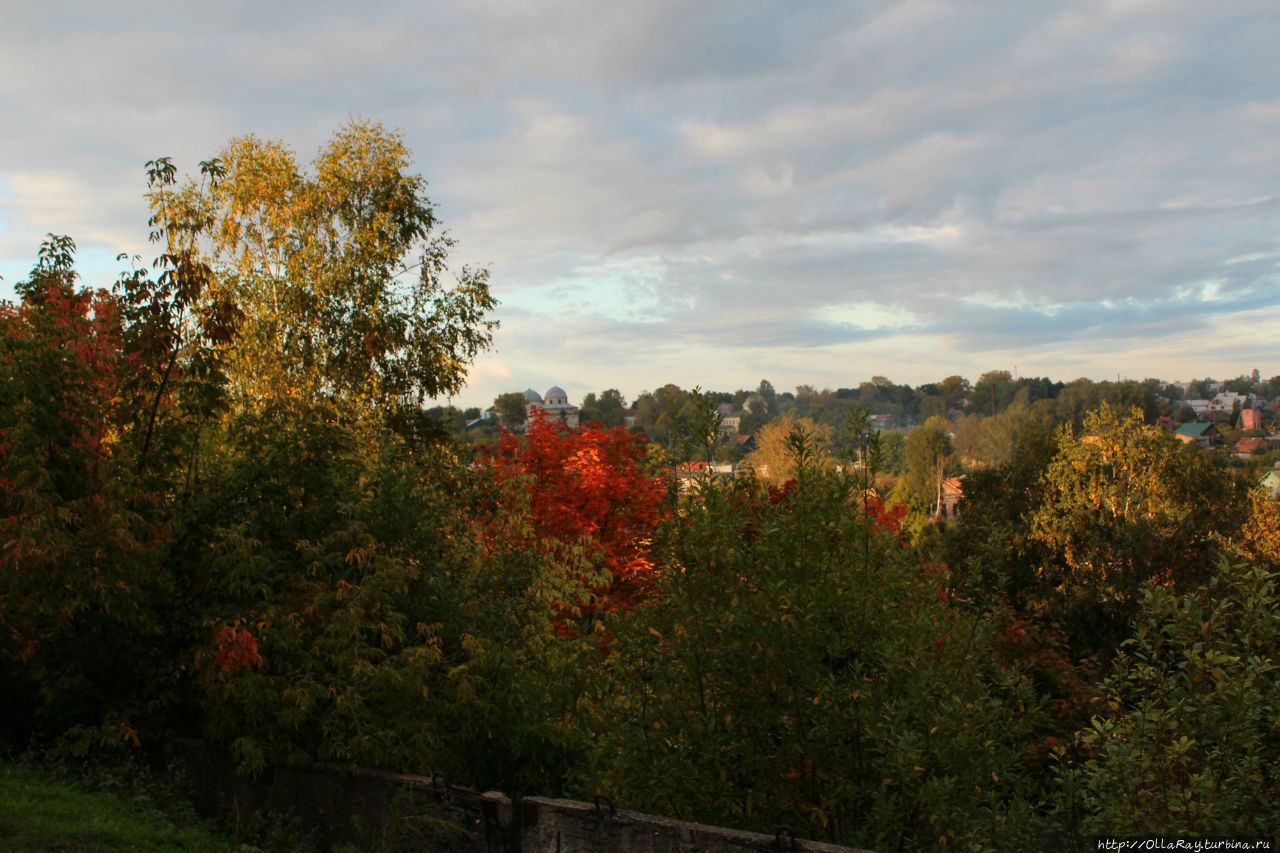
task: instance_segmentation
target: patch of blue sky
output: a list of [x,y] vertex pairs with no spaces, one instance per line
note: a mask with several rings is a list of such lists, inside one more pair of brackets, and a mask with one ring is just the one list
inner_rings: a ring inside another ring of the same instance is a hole
[[130,268],[128,259],[117,260],[118,252],[104,248],[92,247],[79,247],[76,254],[76,266],[81,276],[82,283],[89,287],[110,289],[119,278],[121,272]]
[[813,316],[816,320],[829,324],[839,325],[865,331],[903,331],[922,327],[922,322],[914,313],[900,306],[864,301],[824,307],[814,311]]
[[661,147],[655,151],[655,155],[665,155],[678,141],[678,128],[674,122],[665,117],[659,117],[650,111],[640,110],[628,110],[618,117],[618,127],[631,139],[641,143],[661,143]]
[[[116,261],[117,253],[106,249],[80,245],[77,249],[75,260],[76,269],[80,276],[81,286],[93,289],[111,289],[128,265],[123,261]],[[14,257],[0,258],[0,300],[13,300],[15,296],[14,286],[18,283],[27,279],[36,262],[39,246],[31,246],[28,258]],[[4,235],[4,229],[0,229],[0,240]]]
[[1019,291],[1004,292],[988,291],[980,291],[975,293],[964,294],[959,297],[958,302],[983,308],[1033,312],[1052,317],[1062,309],[1063,305],[1051,303],[1046,299],[1034,299]]
[[502,297],[502,309],[513,309],[530,315],[562,322],[574,318],[599,317],[618,323],[633,325],[649,325],[661,323],[665,318],[653,281],[656,274],[624,263],[575,270],[571,277],[517,290]]

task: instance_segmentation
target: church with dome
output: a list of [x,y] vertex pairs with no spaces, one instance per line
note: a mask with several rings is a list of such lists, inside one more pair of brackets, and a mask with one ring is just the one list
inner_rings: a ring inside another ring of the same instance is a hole
[[541,412],[541,416],[554,423],[560,423],[571,429],[577,428],[579,424],[579,408],[569,403],[566,392],[558,386],[554,386],[541,396],[531,388],[524,391],[526,415],[526,421],[532,420],[536,412]]

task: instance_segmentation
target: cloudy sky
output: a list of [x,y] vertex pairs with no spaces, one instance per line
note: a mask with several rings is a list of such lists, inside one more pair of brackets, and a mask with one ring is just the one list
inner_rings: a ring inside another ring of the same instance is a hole
[[614,386],[630,398],[668,382],[730,390],[769,379],[777,388],[854,386],[876,373],[911,385],[998,368],[1059,379],[1280,373],[1280,5],[1271,0],[1161,0],[782,3],[747,0],[372,2],[43,2],[0,0],[0,295],[25,276],[46,231],[73,235],[91,283],[112,281],[119,251],[146,253],[142,163],[162,154],[191,169],[235,136],[251,133],[288,142],[304,163],[352,115],[400,128],[464,262],[491,267],[501,329],[457,405],[486,405],[501,392],[562,385],[573,398]]

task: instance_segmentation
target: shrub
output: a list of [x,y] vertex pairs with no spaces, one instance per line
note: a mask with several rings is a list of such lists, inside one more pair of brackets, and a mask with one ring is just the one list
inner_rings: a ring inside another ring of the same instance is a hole
[[1121,834],[1168,833],[1269,836],[1280,822],[1280,684],[1277,651],[1280,647],[1280,600],[1273,573],[1240,563],[1223,562],[1208,585],[1179,595],[1160,585],[1148,586],[1135,622],[1134,636],[1124,644],[1102,688],[1109,694],[1111,711],[1078,735],[1079,752],[1060,751],[1059,777],[1065,792],[1058,811],[1083,834]]
[[661,538],[661,556],[667,568],[654,599],[617,624],[618,638],[601,691],[600,751],[594,784],[631,806],[691,819],[770,831],[784,823],[802,833],[875,849],[917,849],[986,838],[1016,847],[1034,833],[1035,784],[1018,746],[1029,741],[1040,705],[1021,669],[995,663],[993,623],[986,617],[951,608],[942,566],[921,563],[899,540],[896,515],[886,515],[860,478],[814,466],[806,436],[793,436],[797,467],[796,481],[764,491],[753,481],[707,482],[683,501]]

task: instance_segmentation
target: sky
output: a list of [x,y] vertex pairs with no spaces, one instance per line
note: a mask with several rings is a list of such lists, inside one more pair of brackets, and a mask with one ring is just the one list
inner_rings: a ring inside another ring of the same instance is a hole
[[195,2],[0,0],[0,298],[27,275],[46,232],[72,235],[86,281],[110,286],[120,252],[147,255],[144,162],[164,154],[189,171],[239,135],[285,141],[305,164],[353,116],[399,128],[455,245],[454,260],[490,269],[500,328],[453,405],[485,407],[500,393],[562,386],[572,399],[613,387],[630,399],[671,381],[685,388],[853,387],[875,375],[915,386],[957,373],[974,380],[988,369],[1058,379],[1280,375],[1280,5],[1271,0],[1140,0],[786,3],[751,0],[647,1],[622,4],[560,0]]

